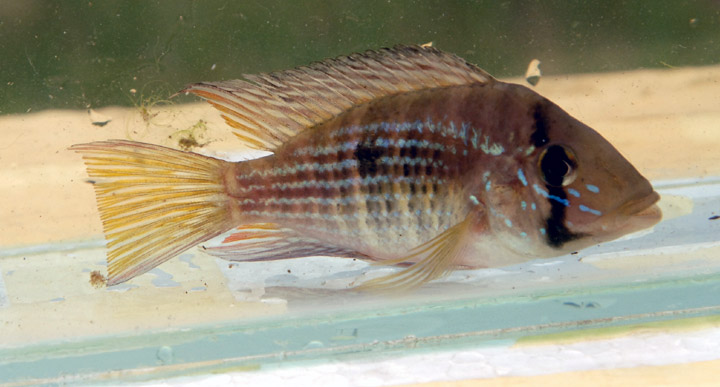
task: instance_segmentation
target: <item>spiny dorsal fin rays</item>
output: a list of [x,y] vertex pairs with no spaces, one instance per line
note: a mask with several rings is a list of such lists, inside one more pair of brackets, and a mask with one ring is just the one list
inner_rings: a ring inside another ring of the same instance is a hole
[[[264,96],[260,93],[268,94],[263,89],[250,90],[238,96],[229,85],[204,83],[193,85],[192,92],[204,98],[208,99],[211,104],[223,113],[222,116],[230,126],[239,129],[235,132],[240,138],[247,137],[255,140],[247,144],[259,149],[273,149],[282,143],[289,135],[284,133],[281,129],[270,131],[265,129],[269,127],[280,128],[287,128],[296,126],[298,122],[288,118],[283,121],[274,116],[287,117],[282,115],[283,109],[279,107],[274,109],[269,109],[270,103],[268,102],[269,96]],[[253,111],[268,111],[264,116],[259,116]],[[241,81],[232,81],[236,83],[248,83]]]
[[453,268],[457,258],[463,251],[467,244],[467,236],[473,223],[474,216],[468,216],[464,221],[452,227],[424,244],[412,249],[408,256],[390,261],[381,261],[380,264],[393,265],[411,261],[415,258],[422,257],[419,261],[399,272],[367,281],[356,287],[357,290],[394,291],[411,290],[433,280],[441,277],[447,273]]
[[153,268],[192,246],[219,234],[233,226],[222,176],[227,162],[192,153],[184,152],[155,145],[119,140],[75,145],[69,148],[83,155],[89,176],[93,179],[100,214],[107,242],[108,286],[126,281]]
[[398,46],[331,59],[290,70],[265,74],[245,75],[243,80],[197,83],[188,86],[183,92],[193,93],[207,99],[222,112],[226,122],[236,130],[236,134],[251,146],[260,149],[272,150],[303,130],[326,121],[356,105],[381,97],[417,90],[466,84],[492,82],[493,78],[481,69],[452,54],[446,53],[431,47],[411,46]]
[[[311,83],[317,83],[312,77],[306,76],[299,70],[289,70],[284,73],[285,77],[282,84],[274,83],[265,78],[273,75],[246,75],[245,78],[258,84],[266,84],[276,88],[280,91],[281,85],[285,85],[287,89],[284,94],[277,94],[283,97],[281,103],[287,100],[297,101],[298,104],[302,105],[303,110],[315,115],[315,117],[307,117],[307,125],[313,124],[314,120],[321,119],[343,112],[329,100],[322,99],[326,96],[317,91],[321,88]],[[301,115],[301,119],[306,117]]]

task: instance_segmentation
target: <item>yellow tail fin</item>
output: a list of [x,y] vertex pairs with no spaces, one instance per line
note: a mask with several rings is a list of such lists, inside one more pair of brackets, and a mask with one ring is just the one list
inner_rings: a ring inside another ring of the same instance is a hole
[[218,235],[233,227],[223,176],[229,163],[224,161],[196,154],[149,144],[118,140],[75,145],[69,148],[83,155],[91,181],[94,185],[99,210],[107,242],[108,286],[124,282],[157,266],[192,246]]

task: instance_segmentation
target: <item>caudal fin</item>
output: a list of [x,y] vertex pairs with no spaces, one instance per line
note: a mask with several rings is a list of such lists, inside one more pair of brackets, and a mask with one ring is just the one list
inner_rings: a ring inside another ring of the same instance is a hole
[[107,242],[108,286],[124,282],[157,266],[192,246],[218,235],[233,227],[229,203],[224,184],[223,173],[230,163],[193,153],[185,152],[150,144],[118,140],[75,145],[70,148],[82,155],[95,190],[99,210]]

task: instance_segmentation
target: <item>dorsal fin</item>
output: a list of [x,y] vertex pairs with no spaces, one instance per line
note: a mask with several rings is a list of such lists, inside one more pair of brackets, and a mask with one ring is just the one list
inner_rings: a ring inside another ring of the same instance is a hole
[[295,69],[265,74],[244,75],[245,80],[234,80],[191,84],[181,92],[193,93],[207,99],[211,104],[220,110],[227,123],[236,129],[235,134],[254,148],[272,150],[306,128],[319,124],[357,105],[380,97],[417,90],[474,83],[486,83],[494,80],[490,75],[476,66],[455,55],[431,47],[413,46],[396,46],[322,61]]

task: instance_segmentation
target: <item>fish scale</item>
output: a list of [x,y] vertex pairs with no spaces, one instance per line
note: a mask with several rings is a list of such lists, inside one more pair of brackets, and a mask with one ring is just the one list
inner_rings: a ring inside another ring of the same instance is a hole
[[[288,223],[298,228],[310,226],[314,230],[333,230],[333,234],[353,238],[350,248],[365,248],[369,243],[374,250],[396,240],[394,250],[407,249],[422,241],[427,241],[458,222],[466,212],[465,200],[458,202],[452,192],[454,185],[437,184],[442,171],[450,180],[454,177],[447,165],[460,165],[452,160],[455,156],[447,149],[465,149],[469,141],[452,128],[464,126],[417,120],[409,122],[388,122],[364,124],[362,130],[347,130],[348,126],[318,128],[312,137],[313,145],[309,145],[301,138],[286,145],[279,154],[292,154],[293,158],[270,156],[269,160],[259,160],[254,163],[272,163],[270,170],[275,172],[274,176],[266,175],[254,181],[249,181],[243,175],[256,175],[251,172],[268,168],[250,162],[238,165],[250,173],[237,172],[241,177],[238,186],[258,187],[264,184],[266,189],[243,193],[262,200],[241,210],[246,212],[257,211],[264,217],[283,217],[290,213],[298,216]],[[344,201],[330,201],[341,205],[341,213],[352,217],[338,217],[336,205],[320,205],[321,201],[306,201],[308,197],[323,199],[351,198]],[[346,182],[349,176],[351,183],[345,191],[336,188],[339,181]],[[317,182],[313,190],[296,183],[305,181]],[[338,147],[331,140],[354,145]],[[366,244],[359,246],[356,242],[359,235]],[[319,218],[317,214],[330,214]],[[316,144],[325,142],[325,147]],[[337,165],[348,165],[344,169]]]
[[273,152],[264,158],[234,163],[154,145],[115,140],[72,146],[85,158],[94,186],[108,244],[108,285],[123,282],[154,267],[195,244],[233,229],[218,246],[205,250],[227,260],[260,261],[320,255],[350,257],[410,266],[395,274],[366,282],[362,287],[409,288],[420,285],[458,267],[496,267],[560,254],[601,242],[650,225],[660,219],[654,204],[658,197],[649,183],[598,133],[573,118],[551,102],[523,86],[501,82],[461,58],[430,47],[400,46],[328,60],[288,71],[245,76],[243,80],[196,83],[184,90],[208,99],[246,145]]

